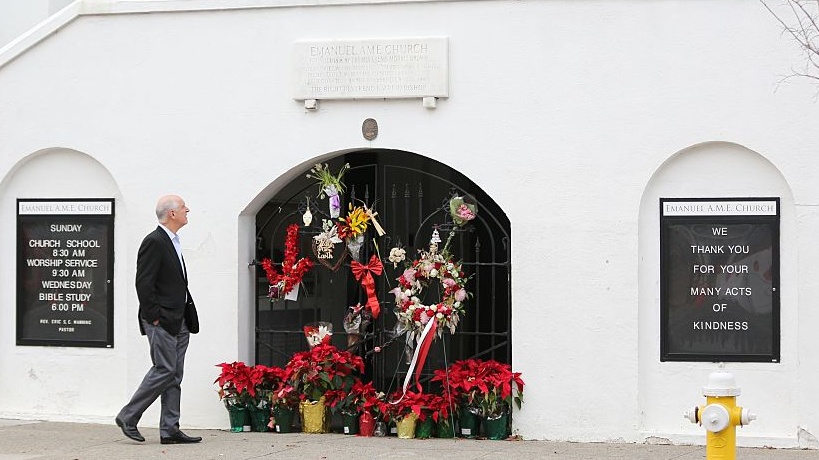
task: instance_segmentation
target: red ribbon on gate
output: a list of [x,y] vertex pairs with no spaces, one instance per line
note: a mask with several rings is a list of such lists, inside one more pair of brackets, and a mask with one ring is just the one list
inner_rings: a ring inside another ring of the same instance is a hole
[[424,334],[422,334],[421,341],[418,345],[418,354],[415,372],[415,380],[417,391],[422,394],[423,389],[420,383],[420,375],[425,363],[426,358],[432,342],[433,342],[436,333],[437,325],[437,321],[435,317],[433,317],[428,320],[432,325],[425,329]]
[[380,260],[376,255],[372,255],[369,262],[365,265],[353,260],[351,263],[351,268],[355,278],[364,288],[368,296],[367,306],[372,312],[373,319],[377,318],[380,312],[380,306],[375,291],[375,281],[372,274],[381,275],[383,271],[383,266]]
[[423,330],[417,340],[418,341],[406,375],[404,381],[402,388],[402,396],[396,401],[390,402],[390,404],[397,404],[405,398],[407,389],[414,374],[418,393],[422,392],[422,387],[419,380],[421,372],[424,366],[427,355],[432,342],[435,336],[437,328],[437,321],[434,317],[429,319]]

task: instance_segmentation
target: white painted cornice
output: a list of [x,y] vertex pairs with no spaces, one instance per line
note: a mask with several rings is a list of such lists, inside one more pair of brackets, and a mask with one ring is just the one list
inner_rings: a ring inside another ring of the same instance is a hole
[[76,0],[0,49],[0,69],[30,48],[79,17],[85,15],[129,14],[138,13],[233,10],[271,8],[352,5],[449,2],[466,1],[486,1],[484,0]]
[[83,0],[76,0],[61,10],[49,17],[6,45],[0,48],[0,69],[30,48],[52,34],[72,21],[80,15],[83,4]]

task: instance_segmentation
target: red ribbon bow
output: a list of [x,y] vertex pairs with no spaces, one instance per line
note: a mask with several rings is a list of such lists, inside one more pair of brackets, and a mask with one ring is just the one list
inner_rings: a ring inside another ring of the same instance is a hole
[[375,291],[375,282],[372,274],[381,275],[383,271],[383,266],[380,260],[376,255],[372,255],[368,264],[364,265],[354,260],[351,263],[351,268],[355,278],[364,287],[368,297],[367,306],[372,312],[373,319],[377,318],[380,312],[380,306]]

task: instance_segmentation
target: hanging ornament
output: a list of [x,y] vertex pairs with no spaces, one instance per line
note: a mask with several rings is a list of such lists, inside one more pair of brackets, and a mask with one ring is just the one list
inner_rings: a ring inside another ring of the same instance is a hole
[[438,248],[438,244],[442,241],[439,234],[437,226],[434,229],[430,242],[430,252],[434,254],[435,253],[437,252]]
[[309,198],[307,198],[307,204],[306,209],[302,217],[304,225],[306,226],[310,226],[313,217],[310,208]]
[[348,253],[347,246],[342,246],[341,252],[337,251],[335,245],[343,242],[339,237],[337,232],[338,228],[332,221],[323,218],[322,223],[323,231],[313,237],[312,249],[315,256],[320,263],[333,271],[337,270]]

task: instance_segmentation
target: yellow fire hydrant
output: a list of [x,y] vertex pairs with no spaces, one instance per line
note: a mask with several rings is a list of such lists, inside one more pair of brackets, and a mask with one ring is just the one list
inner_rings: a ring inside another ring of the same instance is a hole
[[756,419],[756,414],[752,413],[747,409],[736,406],[736,397],[740,395],[740,391],[732,374],[725,371],[716,371],[709,375],[708,385],[702,390],[707,402],[706,406],[697,406],[690,410],[686,411],[684,416],[693,423],[698,423],[707,430],[706,449],[706,460],[736,460],[736,425],[743,426]]

